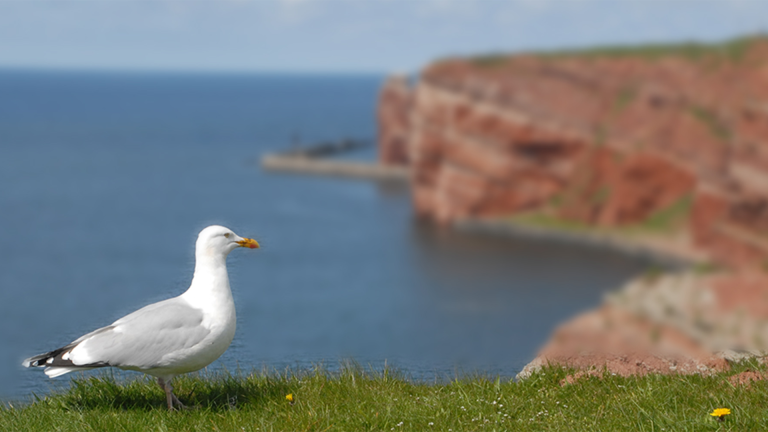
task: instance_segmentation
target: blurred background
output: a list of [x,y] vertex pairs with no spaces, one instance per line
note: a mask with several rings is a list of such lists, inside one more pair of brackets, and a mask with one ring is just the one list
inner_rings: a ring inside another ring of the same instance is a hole
[[[430,138],[430,130],[460,128],[460,117],[419,130],[440,114],[445,88],[484,104],[471,83],[491,83],[490,100],[512,88],[512,106],[580,132],[590,140],[622,141],[621,121],[603,131],[601,115],[581,118],[592,98],[537,107],[514,101],[524,92],[545,99],[536,76],[565,76],[524,60],[498,69],[484,67],[507,58],[498,54],[693,41],[716,43],[762,32],[768,22],[768,3],[758,1],[370,0],[154,1],[3,1],[0,10],[0,398],[22,400],[68,382],[68,377],[54,381],[19,365],[23,358],[60,346],[149,303],[180,294],[188,287],[194,266],[193,245],[200,228],[221,224],[262,243],[260,251],[235,251],[228,260],[238,317],[238,332],[230,349],[211,368],[232,370],[307,368],[320,363],[333,370],[346,358],[379,369],[386,363],[417,379],[445,379],[476,372],[512,378],[530,361],[558,324],[602,302],[603,293],[668,262],[577,241],[550,241],[531,236],[498,235],[482,229],[454,229],[460,221],[506,221],[518,213],[540,226],[555,219],[615,227],[637,222],[622,215],[620,203],[601,213],[606,196],[595,198],[598,209],[551,208],[583,156],[553,167],[545,154],[549,144],[563,142],[569,155],[579,153],[579,138],[561,140],[546,131],[523,140],[514,129],[506,142],[492,122],[478,121],[469,135],[490,131],[507,153],[558,172],[551,189],[547,180],[522,189],[539,191],[522,198],[514,176],[496,190],[477,178],[521,169],[500,156],[466,176],[434,165],[483,152],[470,148],[459,158],[445,137]],[[412,180],[382,180],[306,175],[262,168],[261,158],[269,153],[314,160],[294,150],[345,140],[362,144],[330,160],[406,167]],[[698,197],[696,181],[682,179],[666,201],[641,214],[644,218]],[[570,64],[559,70],[599,80],[604,70],[621,77],[624,66]],[[706,159],[699,177],[718,185],[733,176]],[[603,109],[623,91],[607,74],[608,92],[594,91]],[[762,263],[761,247],[751,243],[759,252],[739,250],[739,262]],[[656,69],[637,68],[636,81],[654,78]],[[744,226],[760,232],[753,205]],[[752,204],[762,185],[741,188]],[[713,80],[727,81],[739,76],[729,68]],[[707,236],[690,246],[699,251],[712,239]],[[750,69],[747,75],[757,87],[761,74]],[[635,98],[625,94],[625,104],[632,108]],[[756,93],[747,85],[739,95]]]

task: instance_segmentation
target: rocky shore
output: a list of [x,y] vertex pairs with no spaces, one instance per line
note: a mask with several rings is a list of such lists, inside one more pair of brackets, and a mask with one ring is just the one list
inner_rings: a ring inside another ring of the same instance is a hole
[[[378,111],[380,158],[385,164],[409,166],[416,214],[444,225],[491,220],[497,229],[508,221],[513,230],[536,221],[554,222],[540,231],[567,232],[556,224],[589,228],[575,236],[618,246],[686,256],[707,262],[718,272],[693,271],[634,281],[605,300],[604,304],[562,325],[527,370],[545,363],[562,363],[582,368],[603,367],[621,374],[655,372],[699,372],[721,369],[743,354],[763,355],[763,329],[768,336],[768,307],[762,304],[768,296],[768,279],[763,267],[768,263],[768,38],[751,37],[708,46],[694,45],[595,50],[579,52],[453,59],[437,62],[424,69],[415,85],[402,78],[391,78],[382,89]],[[619,233],[596,238],[595,231]],[[521,223],[519,215],[534,215]],[[624,237],[630,231],[644,234]]]

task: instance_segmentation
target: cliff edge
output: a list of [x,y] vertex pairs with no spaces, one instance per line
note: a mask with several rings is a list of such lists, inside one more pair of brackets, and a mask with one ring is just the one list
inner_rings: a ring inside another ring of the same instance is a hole
[[[402,78],[391,79],[383,87],[379,104],[380,152],[382,163],[409,165],[416,215],[443,224],[469,219],[527,220],[594,229],[640,229],[683,241],[727,270],[736,291],[745,274],[759,273],[768,260],[768,37],[750,37],[715,45],[658,46],[443,60],[428,66],[413,86]],[[658,316],[607,302],[602,308],[579,317],[557,332],[562,335],[576,328],[587,329],[599,318],[635,317],[646,323],[624,327],[670,328],[697,343],[696,335],[678,321],[659,324]],[[554,338],[543,351],[566,362],[576,354],[574,346],[565,351],[553,348]],[[689,369],[712,363],[695,350],[686,355],[698,358]],[[708,288],[707,275],[692,278],[703,293]],[[593,339],[610,339],[600,332],[588,330]],[[739,301],[748,306],[755,298],[743,295]],[[618,358],[626,357],[626,350],[618,350]],[[596,357],[586,363],[605,363]]]
[[710,252],[717,260],[736,265],[762,264],[768,254],[768,38],[749,38],[714,46],[660,47],[445,60],[429,66],[412,87],[401,77],[384,84],[379,105],[380,154],[383,163],[411,165],[415,209],[418,214],[444,224],[463,218],[496,217],[546,210],[548,217],[580,222],[590,226],[617,227],[643,223],[672,210],[684,214],[684,225],[696,247]]

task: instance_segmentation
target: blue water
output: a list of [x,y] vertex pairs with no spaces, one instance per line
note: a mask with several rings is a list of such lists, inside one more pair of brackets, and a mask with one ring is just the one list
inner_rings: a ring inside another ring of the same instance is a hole
[[[414,221],[407,188],[368,182],[266,173],[258,167],[258,157],[266,151],[285,148],[297,134],[304,141],[375,137],[375,101],[382,78],[375,76],[268,76],[75,73],[0,71],[0,397],[27,401],[32,392],[44,393],[57,386],[39,371],[23,369],[19,363],[25,357],[58,347],[143,305],[182,293],[190,283],[196,232],[210,224],[223,224],[262,243],[259,251],[236,250],[229,257],[229,269],[238,315],[238,330],[231,348],[210,368],[304,368],[320,362],[333,369],[345,358],[378,368],[386,362],[417,379],[452,378],[456,373],[477,372],[511,376],[520,370],[559,322],[599,302],[602,293],[642,270],[646,263],[599,250],[459,234]],[[52,381],[68,383],[69,375]]]

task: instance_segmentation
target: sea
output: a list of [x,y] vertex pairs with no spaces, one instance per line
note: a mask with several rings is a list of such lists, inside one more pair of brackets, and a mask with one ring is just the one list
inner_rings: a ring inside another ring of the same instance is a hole
[[647,269],[651,263],[605,250],[538,241],[461,233],[414,219],[408,185],[268,172],[258,165],[263,154],[324,141],[347,139],[366,140],[373,144],[343,157],[374,161],[377,99],[384,75],[221,74],[0,70],[0,400],[21,401],[67,388],[74,373],[50,380],[40,370],[21,367],[24,358],[62,346],[147,304],[181,294],[189,286],[194,266],[194,242],[200,229],[217,223],[261,242],[258,250],[236,249],[227,260],[237,311],[237,332],[230,349],[207,369],[237,373],[311,370],[318,366],[332,371],[350,362],[373,372],[388,367],[415,381],[437,382],[475,375],[512,379],[533,356],[558,324],[599,303],[604,293]]

